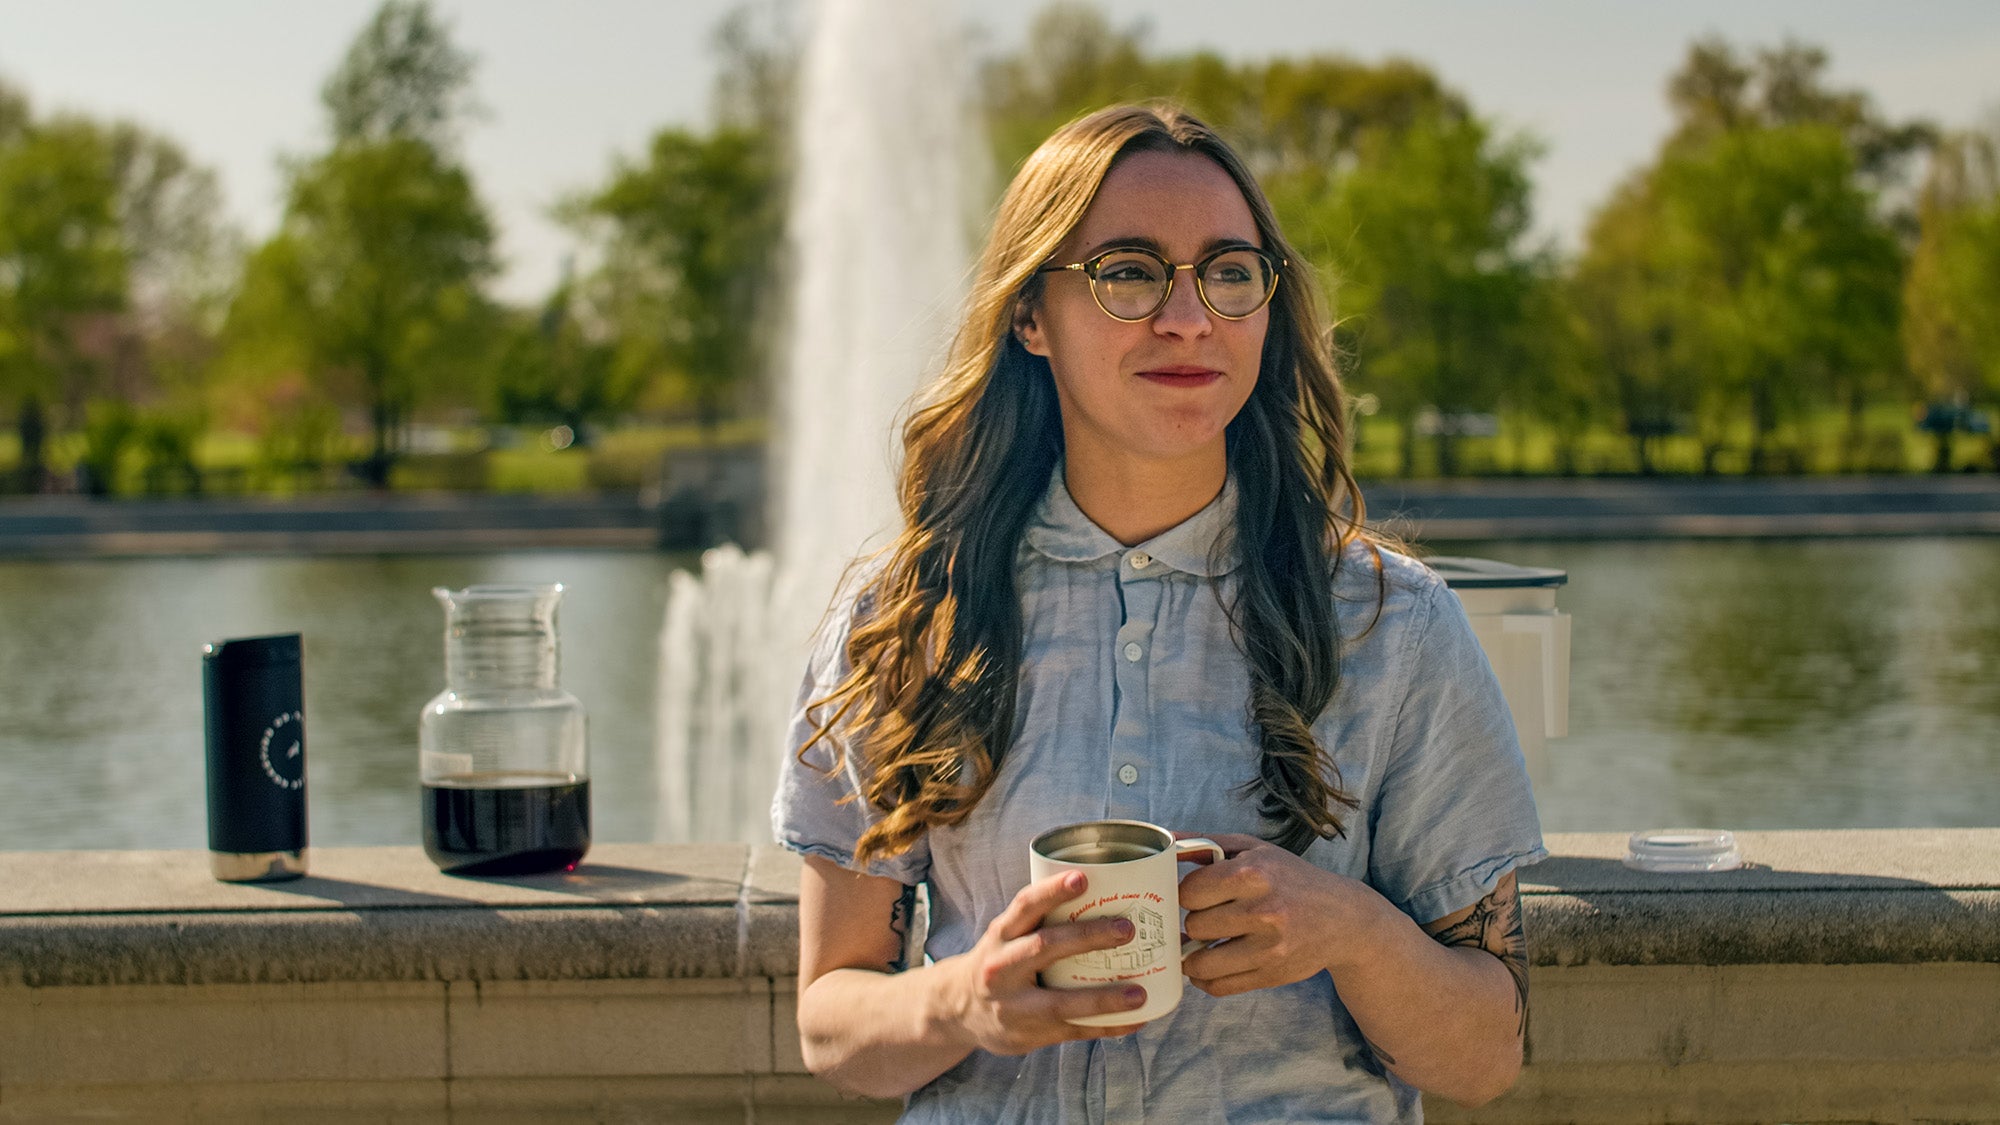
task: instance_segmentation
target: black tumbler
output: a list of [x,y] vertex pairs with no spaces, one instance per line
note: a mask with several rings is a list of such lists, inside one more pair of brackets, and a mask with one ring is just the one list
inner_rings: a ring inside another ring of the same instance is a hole
[[213,876],[225,882],[256,882],[292,879],[306,874],[305,732],[303,727],[300,635],[293,634],[225,641],[204,646],[204,670],[208,831]]

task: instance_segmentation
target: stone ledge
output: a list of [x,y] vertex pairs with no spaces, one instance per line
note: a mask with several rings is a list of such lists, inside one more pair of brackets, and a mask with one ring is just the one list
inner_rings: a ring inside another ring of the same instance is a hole
[[[204,985],[262,983],[787,978],[796,972],[798,860],[775,847],[696,845],[600,845],[574,873],[504,880],[447,878],[415,848],[315,849],[309,878],[283,884],[231,885],[211,880],[202,851],[0,853],[0,986]],[[1551,859],[1520,875],[1534,961],[1541,965],[1810,964],[2000,961],[2000,829],[1741,832],[1746,868],[1695,877],[1650,874],[1622,868],[1623,834],[1551,834]]]
[[1734,871],[1697,875],[1661,875],[1623,867],[1623,834],[1550,834],[1551,859],[1521,872],[1525,919],[1534,960],[1537,965],[1629,965],[1836,964],[2000,961],[2000,830],[1990,829],[1747,831],[1737,834],[1746,865]]

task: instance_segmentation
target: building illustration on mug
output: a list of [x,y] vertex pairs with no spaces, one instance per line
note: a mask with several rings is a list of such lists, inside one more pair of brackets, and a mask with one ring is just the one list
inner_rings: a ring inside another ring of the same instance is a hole
[[1170,939],[1161,911],[1141,905],[1124,915],[1134,925],[1134,936],[1130,941],[1113,949],[1091,951],[1076,956],[1073,961],[1078,967],[1113,972],[1129,972],[1151,968]]

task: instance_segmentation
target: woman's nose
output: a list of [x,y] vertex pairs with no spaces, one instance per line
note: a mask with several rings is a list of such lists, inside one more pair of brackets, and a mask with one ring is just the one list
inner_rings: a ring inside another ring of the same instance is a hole
[[1161,334],[1189,338],[1208,334],[1213,327],[1209,311],[1201,300],[1192,270],[1182,266],[1176,273],[1167,301],[1154,316],[1152,322],[1154,330]]

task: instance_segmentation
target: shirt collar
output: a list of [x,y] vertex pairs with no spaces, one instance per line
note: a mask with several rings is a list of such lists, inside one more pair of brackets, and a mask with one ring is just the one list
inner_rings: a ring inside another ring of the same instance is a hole
[[[1185,521],[1134,547],[1172,569],[1211,579],[1234,570],[1241,560],[1235,547],[1236,486],[1231,475],[1216,498]],[[1088,562],[1128,550],[1081,511],[1066,487],[1063,461],[1057,460],[1047,488],[1024,531],[1024,541],[1046,557],[1063,562]],[[1226,544],[1220,554],[1210,555],[1219,540]]]

